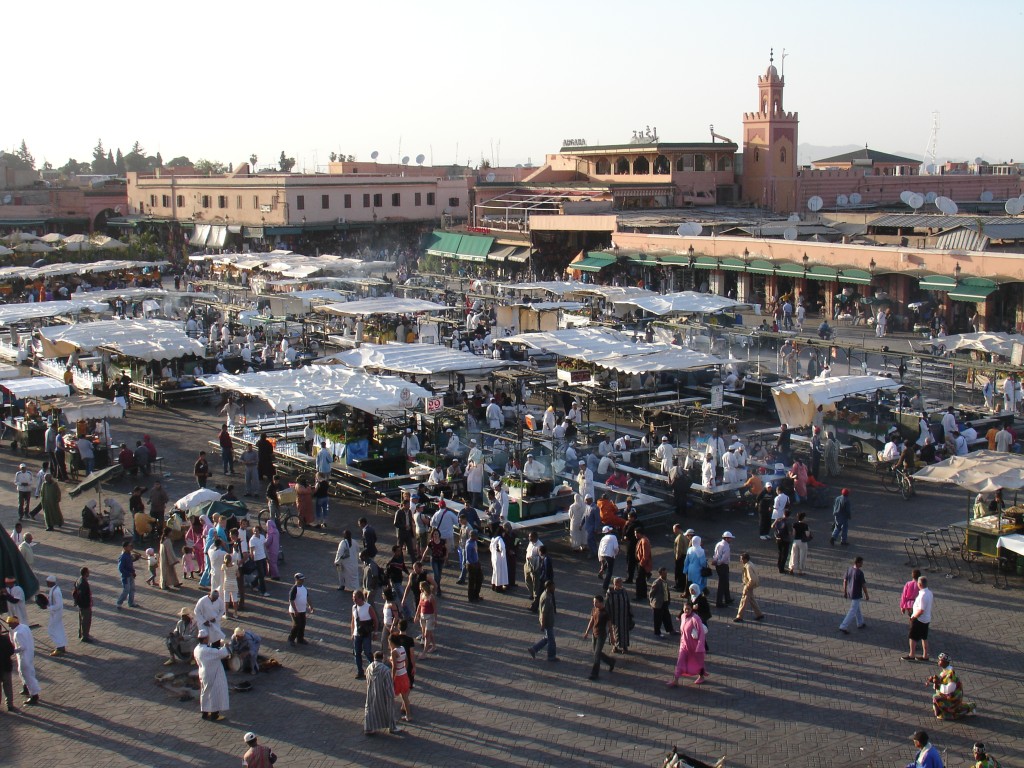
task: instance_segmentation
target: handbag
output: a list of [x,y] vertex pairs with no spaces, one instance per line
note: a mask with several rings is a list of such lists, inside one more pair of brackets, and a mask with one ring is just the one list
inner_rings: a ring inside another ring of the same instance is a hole
[[701,577],[708,577],[713,574],[713,570],[708,566],[706,565],[701,568],[700,573]]

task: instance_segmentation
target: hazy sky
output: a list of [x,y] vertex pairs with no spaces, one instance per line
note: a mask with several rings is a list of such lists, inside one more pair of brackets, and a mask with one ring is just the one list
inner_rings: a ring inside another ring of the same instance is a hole
[[97,138],[126,152],[137,139],[148,152],[238,162],[255,152],[261,165],[272,162],[283,149],[298,159],[297,170],[325,163],[332,149],[366,159],[376,149],[384,162],[422,153],[435,164],[491,159],[494,164],[539,163],[566,138],[586,138],[591,144],[627,142],[633,130],[650,124],[665,141],[706,141],[709,125],[740,143],[742,112],[756,109],[756,77],[768,64],[769,47],[775,47],[777,67],[785,47],[786,108],[800,112],[800,142],[818,145],[868,144],[883,151],[923,154],[929,141],[933,111],[939,110],[938,157],[1024,161],[1024,46],[1024,4],[1021,0],[808,2],[800,1],[703,3],[680,0],[560,2],[413,2],[180,0],[174,3],[11,0],[4,8],[5,92],[0,121],[0,147],[11,150],[24,138],[38,161],[89,160]]

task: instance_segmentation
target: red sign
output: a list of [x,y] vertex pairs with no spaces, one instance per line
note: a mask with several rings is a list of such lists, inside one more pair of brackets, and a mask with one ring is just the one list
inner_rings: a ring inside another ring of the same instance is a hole
[[443,398],[426,398],[425,402],[426,406],[426,413],[431,414],[439,412],[443,410]]

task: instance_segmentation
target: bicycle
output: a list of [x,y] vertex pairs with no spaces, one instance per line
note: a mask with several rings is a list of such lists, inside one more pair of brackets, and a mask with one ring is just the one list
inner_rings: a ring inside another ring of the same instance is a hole
[[[273,518],[279,529],[293,538],[301,538],[305,532],[305,528],[297,512],[295,504],[279,504],[279,514]],[[272,516],[269,508],[263,508],[258,514],[258,520],[261,526],[265,527],[266,523]],[[291,511],[285,511],[283,507],[289,507]]]
[[889,464],[883,467],[880,464],[881,483],[883,488],[887,491],[893,493],[899,493],[904,500],[909,500],[915,495],[914,480],[907,471],[901,467],[896,467],[895,464]]

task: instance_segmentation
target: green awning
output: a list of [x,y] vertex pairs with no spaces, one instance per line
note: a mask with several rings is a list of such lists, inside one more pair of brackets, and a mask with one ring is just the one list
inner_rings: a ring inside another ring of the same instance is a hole
[[455,258],[462,238],[462,234],[454,233],[434,231],[430,236],[425,248],[426,253],[439,256],[451,258]]
[[707,256],[697,256],[694,262],[694,268],[699,269],[703,269],[718,270],[718,261],[715,257]]
[[23,219],[6,219],[0,220],[0,227],[18,227],[41,226],[45,224],[47,220],[43,218],[33,219],[21,218]]
[[746,270],[746,262],[739,258],[733,257],[725,257],[719,260],[719,268],[724,271],[733,271],[742,272]]
[[988,279],[971,277],[964,280],[954,288],[948,291],[948,297],[953,300],[958,301],[964,301],[977,303],[985,301],[987,297],[997,289],[998,285],[994,282]]
[[764,260],[753,260],[748,263],[747,271],[751,273],[758,274],[773,275],[775,272],[775,266],[772,262]]
[[941,275],[929,275],[920,279],[919,287],[924,290],[947,292],[957,287],[957,282],[955,278]]
[[485,262],[494,242],[494,237],[466,235],[462,235],[456,251],[459,261]]
[[842,283],[858,285],[869,285],[872,280],[872,275],[868,272],[864,270],[849,268],[845,268],[838,271],[838,281]]
[[280,226],[276,227],[267,226],[265,230],[266,235],[272,236],[277,235],[301,235],[303,231],[301,227]]
[[817,265],[809,268],[806,275],[807,279],[810,279],[829,282],[835,282],[838,278],[836,269],[832,267]]
[[803,278],[805,275],[805,271],[802,265],[785,262],[778,262],[777,261],[775,275],[794,278]]
[[617,257],[615,255],[599,252],[587,252],[583,259],[569,265],[569,269],[594,273],[615,262]]

